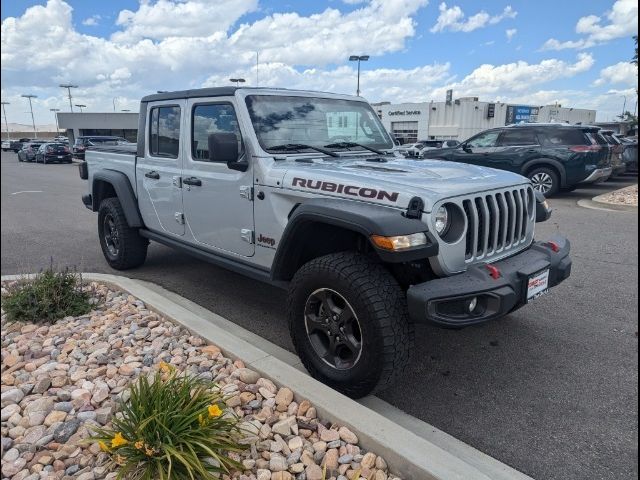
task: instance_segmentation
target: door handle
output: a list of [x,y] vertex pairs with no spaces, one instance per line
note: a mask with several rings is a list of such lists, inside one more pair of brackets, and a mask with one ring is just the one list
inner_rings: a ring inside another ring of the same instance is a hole
[[200,186],[202,185],[202,181],[199,179],[195,177],[187,177],[182,180],[183,184],[184,184],[192,186]]
[[155,171],[152,171],[145,173],[145,177],[153,179],[159,179],[160,177],[159,173]]

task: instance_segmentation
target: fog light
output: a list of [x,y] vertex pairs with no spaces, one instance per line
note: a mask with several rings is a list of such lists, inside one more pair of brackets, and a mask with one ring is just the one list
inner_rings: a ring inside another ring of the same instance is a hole
[[468,312],[471,313],[476,309],[478,303],[478,299],[477,297],[473,297],[469,302],[467,306]]

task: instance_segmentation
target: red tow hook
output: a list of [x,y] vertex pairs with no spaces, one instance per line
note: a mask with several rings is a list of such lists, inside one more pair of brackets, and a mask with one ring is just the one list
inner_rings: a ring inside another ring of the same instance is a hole
[[489,273],[492,278],[497,280],[501,275],[499,269],[493,265],[486,264],[485,266],[489,272]]
[[555,253],[559,252],[560,251],[560,247],[557,243],[553,241],[548,241],[547,244],[551,250]]

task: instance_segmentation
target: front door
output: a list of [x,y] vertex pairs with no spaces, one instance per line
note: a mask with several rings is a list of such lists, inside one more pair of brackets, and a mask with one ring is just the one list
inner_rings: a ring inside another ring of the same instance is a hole
[[149,105],[148,110],[145,153],[144,157],[137,159],[136,172],[139,206],[147,228],[163,233],[167,233],[175,235],[184,235],[185,231],[183,212],[182,190],[180,183],[180,178],[183,159],[183,147],[180,134],[182,129],[184,100],[179,100],[168,104]]
[[463,143],[462,145],[454,150],[451,155],[451,160],[459,162],[484,166],[489,166],[491,154],[495,151],[500,130],[491,130],[479,134]]
[[191,99],[187,104],[188,112],[188,134],[183,137],[189,139],[190,145],[186,150],[182,173],[185,216],[186,224],[197,244],[218,249],[225,253],[230,253],[248,257],[254,255],[254,217],[252,195],[253,176],[251,162],[248,158],[249,168],[244,172],[230,169],[225,162],[216,160],[215,153],[208,150],[208,135],[218,132],[236,133],[239,143],[240,159],[248,155],[243,144],[241,130],[235,108],[235,99],[231,97],[207,101],[200,99]]

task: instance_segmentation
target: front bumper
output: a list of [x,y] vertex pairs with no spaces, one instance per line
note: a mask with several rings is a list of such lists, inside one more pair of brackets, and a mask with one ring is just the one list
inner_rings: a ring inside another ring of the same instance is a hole
[[[536,242],[528,249],[504,260],[490,264],[499,271],[499,276],[494,279],[486,264],[478,264],[471,267],[464,273],[445,278],[433,280],[410,287],[407,292],[407,298],[409,314],[412,320],[417,323],[429,322],[448,327],[461,327],[481,323],[503,316],[527,303],[527,287],[530,277],[545,270],[549,269],[548,288],[554,287],[569,277],[571,272],[570,243],[565,237],[555,236],[548,242]],[[477,306],[470,314],[466,308],[472,298],[477,298]]]
[[604,168],[600,168],[595,170],[586,178],[579,183],[592,183],[601,182],[606,180],[612,175],[613,169],[612,167],[608,167]]

